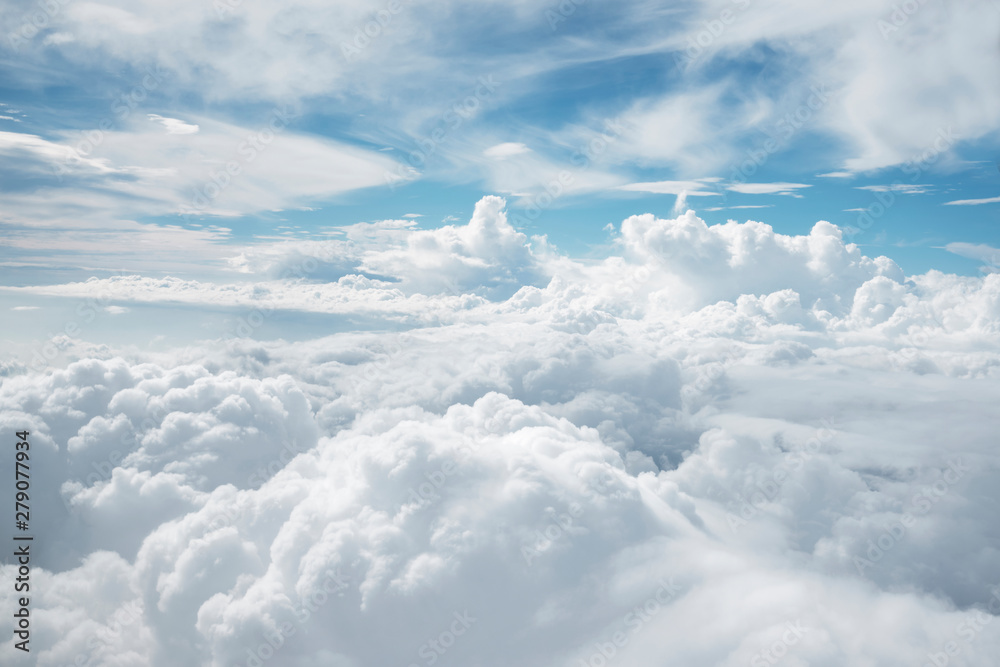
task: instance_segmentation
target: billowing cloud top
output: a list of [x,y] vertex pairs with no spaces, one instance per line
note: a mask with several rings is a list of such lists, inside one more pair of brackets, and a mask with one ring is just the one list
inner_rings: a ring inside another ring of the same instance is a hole
[[[905,275],[890,259],[865,257],[834,225],[819,221],[807,235],[783,235],[759,222],[708,225],[691,211],[670,220],[642,214],[624,220],[605,259],[575,260],[509,226],[501,197],[485,197],[468,223],[421,231],[410,220],[354,225],[333,242],[281,242],[238,255],[234,267],[271,277],[249,285],[131,276],[6,292],[89,299],[129,309],[114,316],[116,324],[155,304],[246,313],[232,336],[159,352],[59,338],[68,361],[47,366],[7,358],[0,386],[3,431],[31,430],[34,545],[31,658],[12,649],[12,616],[0,619],[5,665],[383,665],[662,665],[665,658],[684,665],[920,665],[960,655],[967,665],[989,665],[1000,649],[997,507],[996,403],[1000,370],[1000,276]],[[367,325],[318,338],[255,340],[259,320],[293,321],[303,313]],[[12,609],[15,592],[0,587],[0,608]],[[14,580],[17,565],[0,565],[4,581]],[[4,455],[0,474],[12,478],[12,457]]]

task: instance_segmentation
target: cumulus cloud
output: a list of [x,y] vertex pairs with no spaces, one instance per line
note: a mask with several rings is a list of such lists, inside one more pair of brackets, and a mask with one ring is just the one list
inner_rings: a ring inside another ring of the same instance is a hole
[[[890,259],[866,257],[830,223],[818,222],[807,235],[782,235],[760,222],[708,225],[691,210],[670,220],[642,214],[623,220],[608,257],[582,262],[536,246],[506,222],[502,198],[486,197],[467,224],[423,231],[407,220],[346,227],[335,248],[292,242],[243,259],[256,276],[295,250],[303,259],[344,254],[378,279],[352,273],[328,281],[280,275],[241,287],[134,276],[106,281],[135,283],[127,300],[240,306],[273,302],[288,310],[322,309],[351,291],[359,296],[339,313],[388,300],[395,310],[372,315],[382,325],[289,343],[245,335],[162,351],[109,348],[48,369],[13,363],[0,377],[0,427],[31,430],[36,541],[32,623],[37,652],[26,662],[4,641],[12,664],[205,665],[381,665],[385,664],[594,665],[611,655],[623,664],[655,665],[667,654],[686,664],[745,665],[781,656],[784,664],[923,664],[955,642],[967,664],[986,665],[1000,648],[1000,570],[996,563],[996,396],[1000,373],[1000,276],[905,275]],[[94,289],[84,285],[43,288],[70,298]],[[0,605],[9,609],[14,594],[5,586]]]

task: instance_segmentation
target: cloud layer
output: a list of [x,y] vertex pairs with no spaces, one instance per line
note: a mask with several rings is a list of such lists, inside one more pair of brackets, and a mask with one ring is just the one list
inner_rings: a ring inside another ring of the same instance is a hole
[[[421,231],[408,222],[354,226],[330,243],[282,243],[242,254],[234,264],[269,281],[227,285],[134,276],[26,290],[79,297],[110,289],[118,305],[178,301],[190,309],[225,306],[276,319],[298,311],[369,317],[387,326],[295,342],[254,340],[253,331],[160,353],[68,343],[79,360],[43,370],[12,362],[0,385],[1,426],[31,431],[37,532],[32,659],[11,664],[198,665],[537,665],[662,664],[665,654],[679,664],[916,665],[957,649],[967,665],[987,665],[1000,648],[997,509],[996,402],[1000,379],[1000,276],[905,275],[887,257],[867,258],[831,224],[819,221],[807,236],[784,236],[758,221],[708,226],[691,211],[672,219],[633,215],[617,228],[609,257],[587,262],[570,259],[510,228],[500,198],[487,197],[466,224]],[[2,587],[0,607],[11,606],[11,586]]]

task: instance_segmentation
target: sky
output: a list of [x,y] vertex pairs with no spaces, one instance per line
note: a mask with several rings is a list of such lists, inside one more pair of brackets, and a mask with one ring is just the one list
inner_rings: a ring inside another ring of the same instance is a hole
[[[0,111],[5,264],[45,282],[58,282],[59,270],[113,269],[134,264],[140,243],[165,243],[195,252],[155,267],[162,275],[204,275],[239,244],[322,235],[329,227],[412,216],[425,229],[468,218],[476,201],[489,193],[507,197],[515,227],[577,255],[601,256],[608,239],[604,228],[637,213],[669,214],[679,198],[710,222],[758,220],[784,233],[801,233],[821,219],[856,232],[851,238],[869,254],[890,256],[910,273],[935,268],[971,276],[983,269],[981,246],[996,247],[1000,184],[997,149],[997,2],[842,2],[832,6],[777,0],[694,2],[407,2],[263,3],[232,0],[155,4],[56,1],[4,3],[0,19],[3,41]],[[59,230],[59,243],[42,243],[38,236]]]
[[[1000,648],[998,411],[1000,395],[1000,1],[584,0],[186,1],[0,0],[0,433],[12,445],[27,431],[31,469],[30,653],[17,646],[18,566],[6,545],[0,563],[0,664],[46,667],[264,667],[736,665],[797,667],[991,665]],[[15,450],[0,448],[0,494],[14,494]],[[25,535],[5,517],[0,542]]]

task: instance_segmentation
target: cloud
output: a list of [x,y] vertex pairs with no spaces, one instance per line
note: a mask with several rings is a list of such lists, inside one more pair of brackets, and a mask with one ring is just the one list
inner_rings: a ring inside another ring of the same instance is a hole
[[154,114],[148,114],[148,118],[163,125],[166,129],[168,134],[191,134],[199,132],[199,125],[189,124],[177,119],[167,118]]
[[637,192],[646,192],[658,194],[667,194],[693,196],[716,196],[721,193],[703,189],[708,185],[717,182],[718,178],[709,178],[687,181],[664,181],[632,183],[620,186],[616,189]]
[[665,95],[638,100],[617,117],[626,127],[622,140],[611,149],[617,156],[671,166],[682,173],[709,173],[722,167],[738,155],[726,138],[737,117],[745,117],[753,114],[751,101],[744,100],[742,104],[724,105],[719,102],[726,97],[725,84],[715,84],[701,89],[673,91]]
[[767,194],[790,195],[795,196],[796,191],[800,189],[807,188],[813,186],[807,184],[780,182],[773,183],[736,183],[725,186],[727,190],[745,194]]
[[483,151],[484,156],[497,159],[503,159],[527,153],[532,151],[524,143],[517,143],[507,142],[492,146]]
[[994,197],[990,198],[972,199],[957,200],[946,202],[945,205],[980,205],[1000,202],[1000,197]]
[[1000,249],[984,244],[974,244],[963,242],[953,242],[945,245],[945,250],[954,254],[971,259],[983,262],[992,271],[997,271],[1000,264]]
[[[386,171],[395,164],[385,156],[284,129],[276,110],[270,120],[253,129],[198,118],[198,133],[166,133],[144,119],[125,129],[93,133],[64,132],[56,139],[21,133],[0,132],[0,176],[12,189],[5,194],[4,227],[9,247],[16,248],[19,257],[41,267],[52,263],[51,253],[70,253],[81,266],[102,266],[126,270],[158,265],[169,273],[213,270],[220,254],[217,242],[229,236],[230,228],[211,224],[183,225],[201,217],[231,218],[295,208],[352,190],[383,184]],[[153,223],[136,221],[151,216],[181,216]],[[158,247],[154,256],[136,250],[145,247]]]
[[889,192],[907,194],[923,194],[932,191],[932,186],[925,184],[910,184],[894,183],[889,185],[878,185],[856,186],[856,189],[860,189],[875,192]]
[[[467,224],[422,231],[411,221],[385,221],[340,228],[339,247],[294,240],[243,258],[254,276],[286,259],[348,256],[399,281],[345,276],[330,284],[293,275],[235,285],[138,276],[26,290],[86,298],[109,286],[131,284],[130,303],[278,304],[261,315],[281,321],[283,309],[353,308],[393,301],[372,327],[290,342],[243,335],[159,351],[68,343],[78,358],[51,368],[12,363],[0,382],[0,427],[31,430],[34,527],[41,550],[33,562],[33,629],[39,665],[122,662],[159,667],[183,661],[216,664],[421,664],[427,655],[488,665],[576,665],[610,646],[628,664],[659,665],[666,650],[691,664],[748,664],[785,637],[788,657],[816,664],[919,662],[955,639],[956,626],[989,604],[1000,577],[994,558],[995,450],[1000,276],[905,275],[888,258],[867,258],[831,224],[819,221],[806,235],[782,235],[760,222],[708,225],[691,211],[670,220],[644,214],[623,220],[613,253],[584,262],[536,248],[506,223],[502,198],[486,197]],[[1000,637],[983,623],[965,654],[990,656],[1000,648]],[[2,589],[0,605],[13,605],[12,590]]]
[[[329,313],[364,312],[371,314],[406,313],[428,316],[426,295],[443,294],[469,304],[482,300],[506,298],[525,285],[544,285],[550,278],[543,264],[550,251],[544,237],[529,238],[508,224],[504,198],[489,196],[479,201],[467,225],[446,225],[430,230],[418,229],[414,220],[388,220],[375,223],[361,223],[336,229],[343,239],[316,241],[282,241],[242,247],[228,258],[229,270],[272,279],[246,283],[222,285],[206,281],[124,275],[54,286],[5,288],[15,293],[82,296],[94,292],[122,302],[152,303],[165,300],[202,304],[275,308]],[[446,311],[454,307],[446,302],[442,306]]]
[[773,205],[737,205],[739,206],[718,207],[714,207],[703,209],[706,211],[733,210],[738,209],[750,209],[767,208],[775,206]]
[[[823,138],[820,160],[839,168],[829,173],[859,173],[937,156],[949,164],[961,142],[974,142],[994,132],[1000,96],[986,85],[991,73],[972,75],[969,67],[993,51],[993,35],[980,17],[996,9],[986,0],[976,0],[953,12],[921,5],[918,11],[893,18],[893,9],[853,0],[819,12],[807,12],[787,0],[770,0],[751,12],[737,2],[723,24],[717,3],[702,2],[652,9],[644,3],[627,3],[616,12],[597,6],[583,19],[557,22],[562,39],[548,42],[542,52],[524,48],[525,35],[554,29],[545,15],[527,1],[487,4],[504,19],[502,34],[496,35],[496,20],[457,12],[452,1],[421,9],[406,3],[377,22],[378,9],[356,1],[325,7],[301,0],[284,9],[223,3],[210,13],[191,0],[172,4],[169,10],[142,3],[123,9],[94,3],[69,7],[50,17],[42,39],[26,41],[19,55],[32,65],[15,73],[25,85],[47,79],[43,65],[53,56],[81,64],[113,62],[127,75],[142,77],[146,64],[156,64],[170,77],[164,88],[173,99],[266,104],[312,101],[319,108],[335,97],[349,115],[382,114],[386,131],[364,128],[354,138],[410,151],[417,140],[426,140],[429,121],[470,96],[476,77],[486,71],[505,84],[492,102],[516,105],[559,93],[581,62],[609,68],[643,56],[669,59],[680,76],[638,93],[619,87],[606,100],[607,113],[633,125],[609,154],[611,164],[674,166],[678,178],[724,169],[756,146],[761,130],[781,139],[781,149]],[[481,137],[510,135],[509,121],[476,112],[450,145],[440,144],[435,152],[448,166],[434,165],[433,171],[459,169],[471,155],[482,157]],[[523,129],[532,136],[573,135],[578,123],[594,127],[602,120],[555,114],[531,119]],[[767,56],[782,75],[747,86],[737,67],[762,49],[790,57]],[[953,100],[954,114],[921,103],[930,94]],[[175,47],[189,34],[205,35],[199,44],[181,51]],[[552,158],[561,147],[538,144],[531,148]],[[488,55],[481,50],[485,34],[499,37]],[[457,50],[469,63],[468,70],[452,67]],[[479,164],[476,175],[489,179],[493,165]],[[20,26],[24,17],[9,15],[9,32]],[[362,29],[375,19],[378,34],[370,37]],[[390,95],[406,103],[387,106],[382,103]],[[423,92],[430,84],[436,92],[431,101]],[[718,20],[725,29],[704,32]]]
[[178,213],[231,216],[289,208],[347,191],[385,183],[384,173],[395,164],[381,155],[295,132],[287,126],[295,116],[292,110],[276,108],[258,127],[242,127],[200,118],[197,133],[177,130],[195,126],[167,123],[167,134],[138,121],[128,128],[93,134],[66,132],[56,141],[33,135],[12,133],[0,133],[0,153],[15,159],[38,179],[35,187],[11,194],[7,215],[64,218],[71,209],[99,218]]
[[851,178],[855,176],[855,174],[851,172],[845,171],[835,171],[821,174],[817,174],[817,177],[832,178]]

